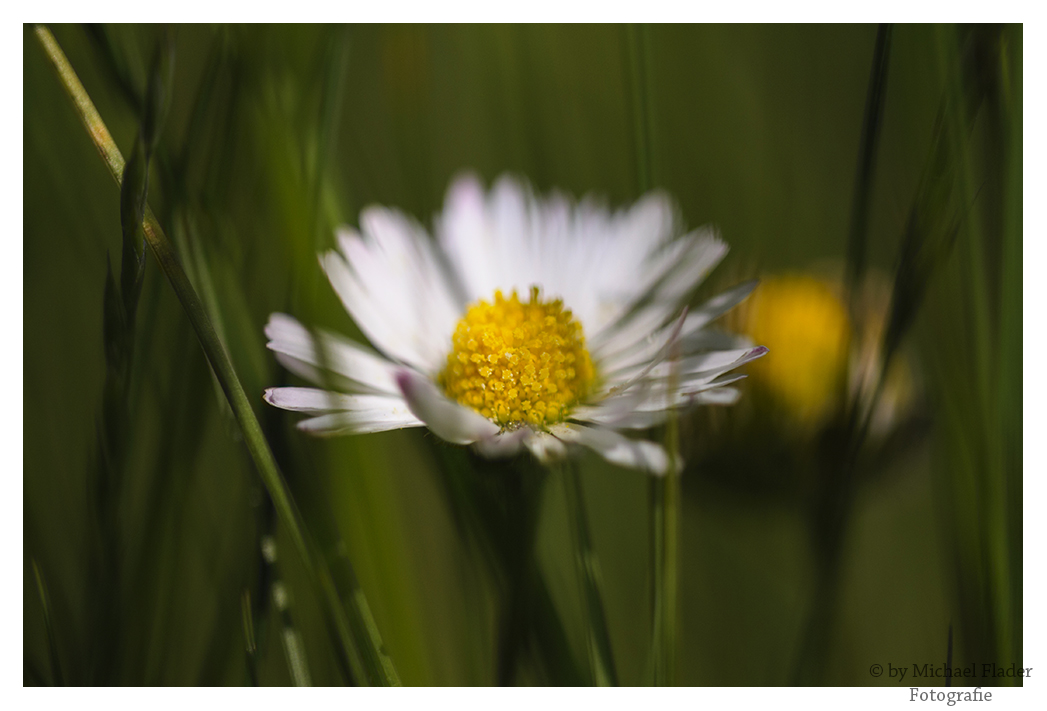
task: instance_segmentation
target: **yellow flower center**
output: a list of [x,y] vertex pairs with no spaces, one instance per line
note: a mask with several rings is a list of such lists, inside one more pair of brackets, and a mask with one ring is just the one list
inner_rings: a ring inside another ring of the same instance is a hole
[[749,367],[754,383],[763,386],[801,422],[814,423],[826,415],[835,404],[835,399],[845,385],[850,327],[847,310],[827,284],[808,276],[769,277],[760,284],[748,306],[748,331],[752,339],[770,349],[770,355]]
[[521,303],[515,290],[507,300],[500,290],[495,292],[493,303],[482,300],[470,306],[458,324],[452,339],[453,347],[439,381],[449,397],[477,411],[505,429],[515,429],[526,424],[538,429],[565,420],[570,408],[591,390],[594,379],[594,368],[585,344],[583,329],[559,299],[548,301],[540,299],[538,287],[532,287],[529,302]]

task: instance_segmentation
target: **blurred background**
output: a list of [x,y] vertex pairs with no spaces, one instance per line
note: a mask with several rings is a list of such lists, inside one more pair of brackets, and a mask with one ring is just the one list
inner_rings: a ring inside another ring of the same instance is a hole
[[[319,441],[297,432],[294,415],[263,404],[263,388],[296,382],[267,352],[262,328],[273,310],[362,339],[318,267],[316,252],[333,246],[333,229],[372,203],[396,206],[429,226],[454,175],[473,170],[488,184],[506,171],[524,177],[541,193],[555,188],[622,207],[653,187],[672,194],[687,226],[715,225],[732,251],[695,295],[695,303],[753,277],[762,281],[753,296],[719,325],[770,347],[770,355],[749,368],[740,405],[692,412],[679,420],[683,455],[677,683],[689,685],[894,684],[870,674],[871,665],[1021,663],[1022,27],[848,26],[117,26],[55,26],[51,28],[125,156],[134,145],[158,46],[173,51],[166,114],[150,163],[149,200],[227,348],[313,540],[351,563],[391,659],[405,685],[590,683],[582,600],[563,486],[546,476],[534,514],[534,559],[549,603],[538,612],[556,633],[530,645],[503,677],[499,628],[513,580],[446,484],[448,467],[472,467],[476,479],[498,475],[419,429]],[[323,609],[260,483],[235,421],[171,286],[149,254],[137,309],[118,456],[103,451],[108,342],[103,317],[107,267],[120,272],[120,190],[108,174],[32,30],[24,28],[24,488],[23,601],[24,684],[359,684],[340,656]],[[647,477],[587,454],[579,463],[619,683],[650,684],[651,551]],[[984,686],[1014,679],[954,681]]]

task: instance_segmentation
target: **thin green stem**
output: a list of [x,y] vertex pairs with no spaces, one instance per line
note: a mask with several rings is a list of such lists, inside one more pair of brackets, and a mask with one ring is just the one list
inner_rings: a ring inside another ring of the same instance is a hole
[[873,392],[865,409],[857,399],[850,403],[844,417],[844,424],[826,439],[826,450],[819,462],[822,485],[821,498],[814,509],[812,527],[814,536],[816,577],[807,618],[801,640],[801,647],[792,672],[792,685],[809,686],[822,681],[836,613],[840,581],[841,558],[853,506],[854,490],[854,474],[860,449],[867,436],[873,413],[881,395],[889,370],[890,356],[884,356]]
[[598,686],[615,686],[619,684],[615,666],[601,588],[601,579],[599,565],[592,545],[580,474],[576,463],[565,463],[562,467],[563,480],[568,512],[573,524],[576,559],[584,591],[588,625],[588,649],[594,684]]
[[[679,434],[677,411],[669,405],[666,426],[665,444],[668,460],[666,474],[651,478],[650,485],[652,507],[651,532],[653,572],[652,589],[653,620],[652,659],[654,685],[669,686],[676,684],[677,658],[679,538],[680,510],[679,468],[678,464]],[[673,358],[668,380],[668,392],[671,396],[676,390],[678,379],[678,353]]]
[[537,559],[534,543],[544,483],[548,479],[546,469],[523,458],[507,464],[473,456],[464,448],[447,445],[433,438],[427,438],[434,460],[438,462],[445,495],[461,535],[481,552],[494,578],[503,581],[495,683],[504,685],[514,682],[519,651],[531,647],[548,674],[549,683],[560,686],[579,686],[587,683],[587,678],[573,655],[567,633]]
[[[651,478],[649,498],[651,503],[650,534],[652,568],[651,589],[652,617],[652,644],[648,660],[655,685],[670,685],[676,682],[676,640],[677,618],[679,496],[676,454],[678,447],[678,433],[675,412],[671,409],[666,433],[669,450],[669,469],[665,477]],[[633,107],[638,187],[642,194],[653,186],[652,147],[653,124],[650,91],[649,58],[649,28],[645,25],[631,25],[625,30]],[[669,393],[673,392],[675,373],[675,368],[670,375]]]
[[281,640],[291,678],[295,686],[304,687],[312,685],[307,661],[301,639],[294,623],[289,602],[289,596],[286,588],[280,579],[275,579],[271,587],[271,592],[273,600],[281,619]]
[[[143,226],[146,241],[184,309],[235,416],[252,459],[312,583],[318,586],[332,613],[350,657],[362,672],[360,677],[376,684],[397,685],[399,681],[391,662],[386,655],[363,594],[358,587],[346,596],[350,620],[346,616],[323,558],[312,553],[301,516],[292,498],[224,346],[219,339],[202,303],[153,213],[147,204]],[[118,185],[124,170],[124,160],[112,137],[61,49],[48,29],[38,25],[36,34],[45,52],[53,64],[89,135]]]
[[[815,530],[822,548],[817,558],[817,576],[800,652],[793,674],[794,684],[810,684],[820,680],[828,648],[836,608],[842,540],[850,517],[853,492],[853,474],[859,449],[866,436],[871,417],[882,390],[892,352],[884,353],[877,382],[865,410],[860,409],[866,393],[859,392],[843,407],[844,421],[842,440],[832,440],[830,456],[820,462],[823,481],[822,503],[815,510]],[[861,331],[860,314],[856,304],[865,268],[868,227],[868,207],[872,190],[876,157],[884,104],[891,39],[891,25],[881,25],[878,29],[867,91],[847,248],[846,288],[849,308],[857,332]]]
[[323,240],[328,233],[322,226],[322,192],[323,178],[330,157],[336,154],[335,150],[344,102],[344,86],[349,64],[349,49],[348,26],[334,27],[325,52],[323,90],[317,139],[313,147],[312,165],[307,168],[309,200],[312,209],[310,231],[316,250],[320,252],[326,245]]
[[868,228],[868,208],[872,192],[874,172],[885,98],[891,39],[891,24],[882,24],[878,29],[861,133],[861,142],[851,215],[847,256],[847,292],[853,320],[857,314],[855,306],[856,290],[861,281],[865,269]]
[[245,588],[241,596],[241,617],[247,670],[249,682],[253,686],[259,686],[258,669],[257,646],[255,632],[254,618],[250,593],[249,589]]
[[52,675],[52,684],[56,686],[65,686],[65,680],[62,670],[56,634],[54,628],[49,596],[44,578],[37,561],[33,559],[32,564],[37,590],[42,607],[48,642],[49,661]]
[[[679,560],[680,496],[679,469],[677,459],[679,448],[679,433],[677,411],[670,407],[666,427],[667,472],[661,481],[664,489],[664,526],[663,543],[665,548],[664,561],[664,578],[663,635],[664,685],[675,685],[677,672],[677,632],[679,628],[679,580],[678,576]],[[677,371],[674,365],[671,371],[669,392],[675,392]]]
[[648,29],[645,25],[632,24],[627,29],[627,49],[629,56],[629,69],[633,102],[635,141],[639,193],[646,193],[652,186],[651,135],[652,131],[650,109],[648,63]]

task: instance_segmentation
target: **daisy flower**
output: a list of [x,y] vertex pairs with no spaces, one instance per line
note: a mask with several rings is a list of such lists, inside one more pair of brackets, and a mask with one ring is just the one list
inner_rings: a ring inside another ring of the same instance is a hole
[[662,474],[670,461],[660,444],[624,435],[623,431],[643,431],[664,421],[670,411],[704,403],[730,404],[740,393],[727,385],[745,376],[729,372],[767,352],[764,347],[736,347],[738,342],[705,327],[748,295],[755,283],[742,284],[689,312],[684,305],[693,290],[726,253],[726,245],[707,229],[681,234],[672,201],[656,192],[618,213],[588,199],[577,204],[559,194],[537,199],[521,182],[503,176],[488,193],[473,176],[453,182],[435,226],[435,241],[419,223],[397,211],[374,206],[361,212],[359,231],[343,227],[337,234],[338,248],[319,257],[334,290],[375,350],[327,331],[312,333],[291,316],[273,313],[265,329],[269,347],[288,370],[313,383],[338,390],[291,387],[269,388],[264,397],[270,405],[311,415],[297,426],[316,435],[368,433],[423,425],[447,442],[474,446],[483,456],[507,456],[526,448],[543,462],[559,459],[573,446],[589,447],[611,463]]

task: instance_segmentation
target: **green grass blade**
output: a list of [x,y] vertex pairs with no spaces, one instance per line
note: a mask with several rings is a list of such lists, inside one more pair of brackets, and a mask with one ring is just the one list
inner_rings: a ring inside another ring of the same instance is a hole
[[649,28],[644,25],[633,24],[626,28],[628,58],[634,114],[633,118],[638,186],[639,193],[645,193],[652,188],[652,160],[651,151],[652,133],[649,88]]
[[[323,598],[332,609],[339,628],[347,630],[342,639],[349,639],[350,624],[332,586],[322,584],[330,575],[322,558],[314,555],[307,539],[304,524],[223,344],[219,339],[202,303],[181,265],[171,245],[150,208],[146,206],[143,228],[146,241],[179,300],[195,331],[206,356],[232,408],[250,454],[311,580],[320,587]],[[105,125],[61,49],[48,29],[41,26],[36,28],[36,35],[58,74],[91,138],[118,185],[124,170],[124,160]],[[376,684],[397,685],[400,681],[385,652],[362,591],[348,597],[350,614],[357,622],[352,628],[366,631],[366,635],[351,637],[357,649],[351,650],[350,657],[358,660],[365,679]]]
[[348,28],[344,26],[334,28],[325,52],[323,90],[317,139],[314,145],[314,154],[312,164],[308,170],[311,213],[311,229],[315,250],[320,251],[325,248],[329,233],[322,221],[322,196],[323,178],[330,156],[336,155],[338,129],[341,119],[349,61],[349,47]]
[[588,645],[594,683],[598,686],[615,686],[619,685],[604,607],[599,566],[591,540],[580,474],[576,463],[569,463],[563,466],[563,480],[568,511],[573,523],[576,558],[584,592],[588,623]]
[[54,628],[48,591],[40,569],[34,558],[32,563],[35,580],[43,611],[43,615],[48,639],[48,649],[53,685],[62,686],[66,684],[61,665],[56,634]]
[[956,128],[951,133],[953,151],[962,203],[970,212],[960,232],[960,260],[968,299],[966,303],[973,344],[974,403],[977,419],[973,435],[979,493],[978,500],[979,513],[978,522],[985,557],[983,574],[989,582],[988,609],[996,657],[1006,664],[1013,648],[1012,601],[1007,504],[1008,494],[1002,435],[994,424],[1000,420],[999,400],[995,395],[1000,391],[998,335],[993,325],[993,295],[985,255],[988,241],[999,237],[986,228],[978,195],[969,129],[965,130],[973,122],[961,72],[963,59],[956,29],[939,27],[937,32],[938,46],[948,94],[948,117]]
[[1014,67],[1013,76],[1004,77],[1004,85],[1012,91],[1008,113],[1005,200],[1003,220],[1003,266],[1000,329],[1000,425],[1004,446],[1004,463],[1007,480],[1007,516],[1010,526],[1012,640],[1010,652],[1016,660],[1021,658],[1022,644],[1022,548],[1022,507],[1023,493],[1022,470],[1022,387],[1023,340],[1022,325],[1023,258],[1022,229],[1023,203],[1022,196],[1023,174],[1022,146],[1023,142],[1022,26],[1012,26],[1009,63]]
[[856,287],[861,283],[865,268],[868,227],[868,209],[872,191],[877,152],[881,130],[890,52],[892,29],[890,24],[883,24],[878,29],[862,127],[858,168],[855,183],[847,252],[847,289],[853,319],[857,312],[854,303]]

